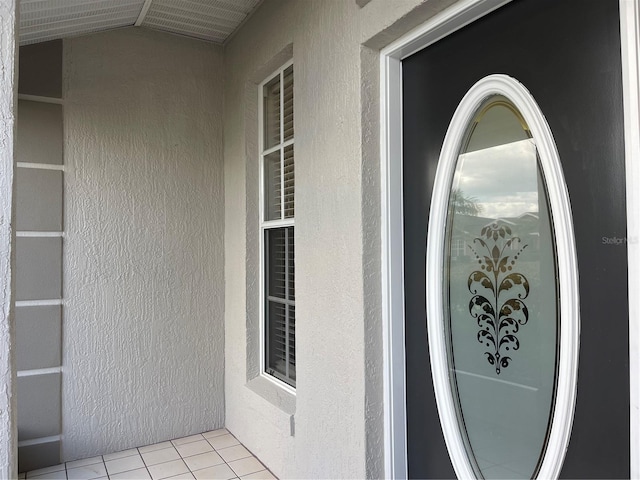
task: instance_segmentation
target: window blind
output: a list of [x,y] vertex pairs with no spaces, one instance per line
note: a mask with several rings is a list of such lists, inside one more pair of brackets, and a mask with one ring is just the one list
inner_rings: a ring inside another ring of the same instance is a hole
[[267,372],[289,383],[295,382],[295,325],[294,255],[294,227],[283,227],[265,230],[266,261],[267,283],[266,287],[267,295],[266,301],[267,305],[266,325],[269,338],[266,352]]

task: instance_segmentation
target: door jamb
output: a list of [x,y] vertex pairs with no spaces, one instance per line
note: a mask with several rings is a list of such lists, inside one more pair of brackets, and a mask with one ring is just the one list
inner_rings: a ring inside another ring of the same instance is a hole
[[[627,213],[628,292],[640,292],[640,192],[636,189],[640,182],[640,7],[636,0],[620,0],[621,54],[622,58],[624,127]],[[640,478],[640,295],[629,295],[629,352],[630,398],[630,478]]]
[[[422,49],[511,1],[507,0],[461,0],[380,51],[380,115],[381,229],[382,301],[384,384],[384,445],[386,478],[407,478],[406,409],[405,395],[404,302],[402,203],[402,59]],[[640,184],[640,7],[635,0],[619,0],[621,33],[627,199],[627,233],[629,292],[640,291],[640,193],[634,192],[634,187]],[[640,478],[640,295],[629,295],[630,401],[630,468],[631,478]]]
[[382,226],[381,231],[382,301],[384,384],[384,430],[385,478],[407,478],[406,412],[405,393],[404,306],[402,176],[402,59],[450,34],[512,0],[463,0],[436,15],[424,24],[395,41],[380,52],[380,112],[381,200]]

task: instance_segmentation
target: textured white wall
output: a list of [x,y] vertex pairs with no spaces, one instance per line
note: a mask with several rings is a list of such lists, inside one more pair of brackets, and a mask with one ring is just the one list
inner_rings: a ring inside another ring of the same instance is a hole
[[[226,404],[227,426],[281,478],[357,478],[383,476],[382,373],[382,338],[380,318],[379,182],[377,50],[436,13],[454,0],[373,0],[360,9],[355,0],[327,1],[266,0],[225,49],[225,152]],[[247,335],[247,304],[256,301],[245,295],[258,292],[246,275],[246,217],[254,216],[252,181],[246,186],[247,168],[257,168],[257,162],[246,155],[255,149],[256,118],[245,92],[254,88],[269,61],[278,57],[292,43],[295,78],[296,244],[296,341],[297,383],[295,437],[290,436],[289,415],[247,387]]]
[[17,440],[15,384],[13,309],[12,304],[14,267],[12,258],[15,241],[13,208],[15,163],[14,159],[15,129],[15,119],[17,104],[16,48],[17,42],[16,17],[16,0],[0,0],[0,83],[3,87],[0,91],[0,478],[15,478],[17,466],[16,450]]
[[224,250],[224,197],[222,147],[222,49],[210,43],[134,28],[66,40],[64,58],[65,84],[65,206],[63,358],[63,458],[70,460],[156,442],[223,426],[224,420]]

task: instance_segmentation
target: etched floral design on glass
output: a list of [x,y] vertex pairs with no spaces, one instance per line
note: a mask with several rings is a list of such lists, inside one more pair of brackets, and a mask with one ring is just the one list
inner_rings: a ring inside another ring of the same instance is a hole
[[558,355],[558,292],[554,241],[546,189],[535,141],[518,109],[505,97],[494,95],[481,104],[468,128],[460,149],[451,188],[445,237],[444,305],[445,333],[448,352],[451,390],[457,407],[458,422],[470,462],[479,478],[534,478],[545,450],[555,393]]

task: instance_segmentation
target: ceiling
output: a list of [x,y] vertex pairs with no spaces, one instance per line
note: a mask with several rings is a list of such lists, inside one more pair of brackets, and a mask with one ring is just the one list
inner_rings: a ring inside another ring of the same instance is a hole
[[19,0],[20,10],[20,44],[24,45],[106,30],[135,25],[193,37],[222,44],[244,21],[263,0]]

